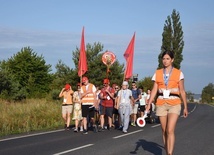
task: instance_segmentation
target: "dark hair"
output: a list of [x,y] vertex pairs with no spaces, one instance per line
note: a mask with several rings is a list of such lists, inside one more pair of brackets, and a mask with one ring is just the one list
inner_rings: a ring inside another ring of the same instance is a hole
[[163,58],[166,54],[170,56],[171,59],[174,59],[174,52],[172,51],[164,51],[161,56],[162,60]]

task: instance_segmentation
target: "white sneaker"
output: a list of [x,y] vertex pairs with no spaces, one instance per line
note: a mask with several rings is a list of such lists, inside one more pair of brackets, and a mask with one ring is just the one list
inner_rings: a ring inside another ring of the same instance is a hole
[[127,130],[124,130],[123,133],[127,133]]
[[80,129],[81,133],[83,131],[83,127],[81,125]]

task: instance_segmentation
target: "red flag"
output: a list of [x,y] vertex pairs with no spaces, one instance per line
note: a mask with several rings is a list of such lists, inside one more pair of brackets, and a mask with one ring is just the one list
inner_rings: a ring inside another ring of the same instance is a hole
[[126,60],[126,67],[124,75],[125,80],[127,80],[131,78],[133,73],[133,64],[134,50],[135,36],[135,32],[124,54],[124,56]]
[[85,74],[86,71],[88,70],[87,63],[85,48],[84,33],[84,26],[82,30],[82,35],[80,49],[79,61],[78,66],[78,76],[80,76],[80,77]]

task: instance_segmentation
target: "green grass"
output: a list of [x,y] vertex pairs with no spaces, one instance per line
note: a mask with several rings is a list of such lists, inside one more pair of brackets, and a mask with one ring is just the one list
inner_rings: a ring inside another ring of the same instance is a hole
[[209,103],[214,106],[214,102],[213,103]]
[[13,134],[24,133],[34,131],[43,130],[47,130],[56,129],[62,127],[63,123],[62,117],[61,114],[61,102],[57,101],[48,101],[44,99],[38,100],[40,99],[30,99],[20,103],[9,103],[5,101],[0,101],[0,109],[1,113],[0,118],[0,136],[4,136]]

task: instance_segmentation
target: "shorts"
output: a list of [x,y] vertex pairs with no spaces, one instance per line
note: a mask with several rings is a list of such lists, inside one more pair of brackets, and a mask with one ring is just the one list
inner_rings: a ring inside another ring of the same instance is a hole
[[113,112],[113,107],[106,107],[102,105],[100,107],[100,115],[105,115],[112,118]]
[[71,119],[76,120],[82,120],[82,115],[81,104],[77,103],[75,103],[74,106],[73,114],[73,118]]
[[73,107],[73,105],[64,105],[66,106],[62,106],[62,114],[72,113]]
[[156,105],[156,115],[159,116],[165,116],[169,113],[172,113],[180,115],[181,109],[181,104],[174,105],[170,105],[166,103],[162,105]]
[[[95,112],[95,108],[93,107],[91,106],[93,105],[82,105],[82,117],[88,117],[88,116],[92,118],[94,117]],[[90,108],[91,107],[93,108]]]
[[137,114],[138,110],[138,106],[140,105],[136,104],[133,106],[132,107],[132,112],[130,113],[134,114]]
[[145,105],[140,105],[139,108],[141,112],[144,112],[145,110]]
[[118,114],[118,109],[114,108],[113,109],[113,114],[114,114],[118,115],[119,113]]

